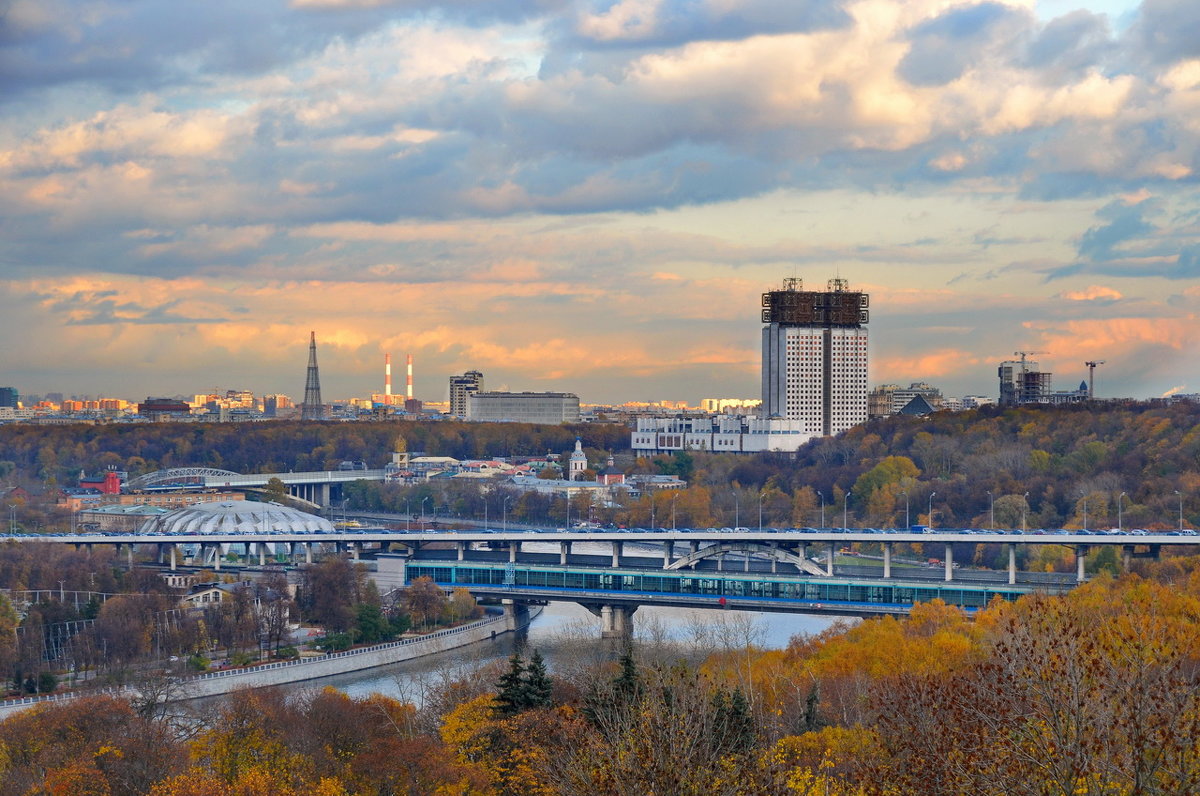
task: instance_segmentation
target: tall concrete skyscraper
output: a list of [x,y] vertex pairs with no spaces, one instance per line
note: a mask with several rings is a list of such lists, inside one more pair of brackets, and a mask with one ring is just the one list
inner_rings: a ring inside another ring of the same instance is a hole
[[804,433],[832,435],[867,420],[868,337],[867,330],[869,297],[866,293],[850,291],[844,279],[830,279],[826,291],[805,291],[800,279],[784,279],[783,289],[762,294],[762,415],[802,421]]

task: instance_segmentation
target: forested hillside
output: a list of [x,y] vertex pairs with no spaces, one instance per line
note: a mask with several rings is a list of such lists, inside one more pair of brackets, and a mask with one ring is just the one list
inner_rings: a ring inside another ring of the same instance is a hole
[[541,455],[571,450],[578,435],[589,447],[605,450],[628,449],[630,432],[623,426],[608,424],[563,425],[493,424],[455,422],[382,422],[326,423],[281,421],[257,423],[178,423],[44,426],[17,424],[0,426],[0,477],[10,474],[71,484],[82,469],[92,473],[111,465],[135,475],[169,467],[204,466],[246,473],[333,469],[343,460],[366,461],[370,467],[381,467],[389,460],[398,438],[404,439],[408,450],[463,459],[499,456]]
[[[0,427],[0,478],[68,484],[83,470],[95,472],[110,464],[137,474],[171,466],[210,466],[248,473],[333,468],[342,460],[362,460],[375,467],[385,464],[399,437],[410,450],[459,458],[532,455],[568,451],[579,435],[593,464],[615,451],[619,469],[677,473],[692,485],[686,495],[661,494],[622,509],[609,507],[600,518],[637,525],[666,524],[673,511],[679,527],[757,523],[760,502],[765,526],[817,525],[824,504],[826,523],[872,527],[900,525],[910,523],[930,521],[939,526],[1056,527],[1124,527],[1174,528],[1182,508],[1184,526],[1200,525],[1200,406],[1184,401],[1174,405],[1131,404],[1035,409],[987,409],[919,418],[896,417],[864,424],[836,437],[816,440],[796,454],[716,454],[697,451],[634,461],[628,456],[629,428],[614,424],[559,426],[441,422],[194,424],[35,426],[17,424]],[[374,484],[354,493],[362,507],[396,507],[413,494],[383,494]],[[482,513],[481,500],[456,494],[414,493],[417,500],[427,495],[466,513]],[[566,515],[564,506],[518,508],[518,516],[533,519]],[[572,506],[573,515],[582,516],[587,506]]]
[[990,524],[989,512],[994,498],[995,526],[1019,527],[1025,500],[1027,527],[1082,527],[1085,499],[1088,528],[1116,526],[1119,497],[1125,527],[1176,527],[1181,497],[1185,524],[1192,527],[1200,516],[1200,407],[1187,401],[1168,406],[1140,404],[1071,407],[1051,409],[987,409],[957,413],[939,413],[925,419],[896,417],[859,426],[837,437],[817,440],[802,449],[796,459],[775,454],[747,457],[695,453],[660,459],[661,467],[688,475],[694,485],[710,487],[720,517],[728,517],[733,507],[729,484],[738,484],[742,522],[756,521],[758,495],[762,494],[770,523],[814,524],[821,493],[830,519],[840,525],[845,492],[850,490],[849,515],[856,523],[870,527],[903,524],[907,491],[911,521],[926,520],[931,496],[937,526],[982,527]]

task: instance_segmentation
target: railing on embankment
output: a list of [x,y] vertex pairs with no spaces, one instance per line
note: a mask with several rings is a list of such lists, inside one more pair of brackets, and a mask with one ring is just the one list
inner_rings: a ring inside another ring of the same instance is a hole
[[[248,668],[206,673],[181,679],[179,693],[172,701],[180,701],[223,694],[246,688],[257,688],[303,681],[405,661],[490,639],[500,634],[517,630],[538,616],[543,608],[531,606],[528,613],[528,620],[519,625],[507,614],[499,614],[461,626],[438,631],[421,636],[308,658],[270,663]],[[0,702],[0,720],[37,705],[54,703],[96,694],[120,696],[130,694],[130,689],[118,688],[81,691],[26,697]]]

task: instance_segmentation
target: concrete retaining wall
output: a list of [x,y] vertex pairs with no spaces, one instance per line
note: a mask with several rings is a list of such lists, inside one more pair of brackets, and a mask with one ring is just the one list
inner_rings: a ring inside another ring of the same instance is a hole
[[[438,631],[424,636],[293,661],[277,662],[249,669],[207,673],[186,679],[183,700],[218,695],[242,689],[281,685],[387,665],[446,651],[493,638],[501,634],[519,629],[541,613],[541,606],[530,607],[528,612],[511,610],[507,605],[505,612],[459,627]],[[74,699],[87,693],[73,692],[63,694],[32,697],[0,703],[0,720],[35,706]]]

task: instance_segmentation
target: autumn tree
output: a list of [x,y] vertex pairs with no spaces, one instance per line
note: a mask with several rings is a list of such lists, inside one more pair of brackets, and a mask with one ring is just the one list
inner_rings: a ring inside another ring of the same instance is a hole
[[439,617],[442,613],[447,601],[445,593],[429,576],[415,578],[402,592],[402,601],[406,608],[413,618],[423,626],[428,626],[430,621]]

